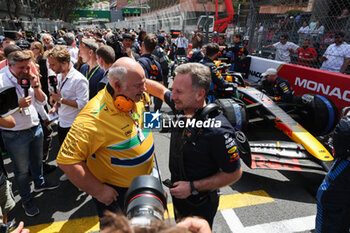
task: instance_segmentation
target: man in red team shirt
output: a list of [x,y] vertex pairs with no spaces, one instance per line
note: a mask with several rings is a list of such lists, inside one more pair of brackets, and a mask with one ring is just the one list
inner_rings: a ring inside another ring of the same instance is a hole
[[307,39],[305,39],[302,43],[302,47],[299,47],[295,52],[297,55],[298,53],[298,60],[297,64],[300,65],[311,67],[312,67],[313,63],[314,62],[315,62],[317,57],[317,53],[315,49],[311,47],[310,46],[310,41]]

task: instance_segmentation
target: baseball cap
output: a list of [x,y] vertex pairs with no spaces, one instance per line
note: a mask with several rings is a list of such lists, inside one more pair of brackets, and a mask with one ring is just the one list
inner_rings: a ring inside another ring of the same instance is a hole
[[274,68],[269,68],[261,75],[263,76],[272,75],[276,75],[277,74],[277,70]]
[[83,38],[82,41],[85,45],[87,47],[95,52],[98,48],[98,44],[97,44],[95,39],[93,39]]
[[123,40],[124,39],[128,38],[134,40],[134,38],[132,34],[128,33],[124,33],[122,36]]

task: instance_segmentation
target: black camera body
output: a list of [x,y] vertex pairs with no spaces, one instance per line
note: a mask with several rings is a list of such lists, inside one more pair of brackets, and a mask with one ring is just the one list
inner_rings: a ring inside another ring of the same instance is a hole
[[125,196],[125,214],[130,221],[132,226],[146,226],[150,225],[154,221],[162,221],[163,219],[164,213],[167,208],[166,194],[162,187],[161,183],[158,179],[153,176],[148,175],[144,175],[135,178],[132,182]]
[[16,111],[18,110],[18,100],[16,91],[15,87],[2,87],[4,88],[0,88],[0,117],[2,118],[12,114]]

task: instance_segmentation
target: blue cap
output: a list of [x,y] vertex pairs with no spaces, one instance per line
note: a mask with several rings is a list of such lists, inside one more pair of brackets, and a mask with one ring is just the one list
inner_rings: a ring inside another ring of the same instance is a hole
[[160,42],[160,44],[164,42],[165,40],[165,36],[161,34],[159,34],[158,36],[157,34],[158,42],[159,44]]

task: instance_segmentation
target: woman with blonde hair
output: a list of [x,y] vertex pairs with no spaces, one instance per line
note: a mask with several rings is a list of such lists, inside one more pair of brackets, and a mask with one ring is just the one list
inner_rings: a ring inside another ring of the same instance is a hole
[[44,56],[44,48],[41,42],[39,42],[35,41],[37,42],[32,42],[30,48],[34,55],[34,59],[37,65],[38,63],[39,67],[39,72],[41,76],[42,89],[47,96],[49,96],[48,85],[48,68],[46,59]]
[[35,61],[38,63],[43,57],[44,53],[44,48],[42,44],[40,42],[36,41],[34,42],[32,42],[31,45],[30,49],[33,51],[35,57]]

